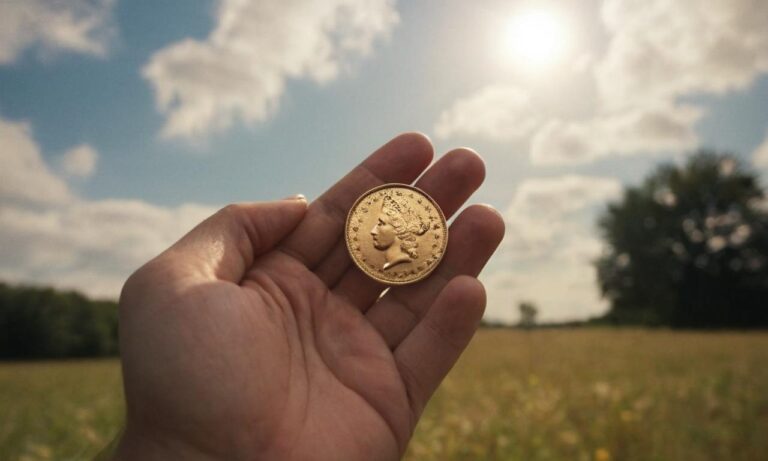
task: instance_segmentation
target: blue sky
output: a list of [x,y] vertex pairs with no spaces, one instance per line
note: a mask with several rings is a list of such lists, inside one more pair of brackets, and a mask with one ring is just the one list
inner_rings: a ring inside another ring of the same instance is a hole
[[[236,1],[165,1],[76,0],[69,2],[0,2],[0,164],[4,164],[0,190],[0,278],[78,288],[98,296],[114,296],[130,271],[208,213],[231,201],[274,199],[299,192],[314,198],[379,145],[402,131],[421,130],[433,139],[438,155],[455,146],[472,146],[487,160],[488,178],[472,201],[491,203],[506,215],[509,231],[502,248],[483,274],[489,293],[489,318],[515,319],[514,302],[525,297],[539,303],[544,319],[578,318],[603,312],[589,262],[600,250],[593,226],[595,212],[618,195],[622,184],[634,184],[660,161],[679,161],[698,145],[728,150],[765,173],[768,169],[768,31],[768,6],[758,0],[691,0],[683,6],[652,0],[639,12],[630,0],[542,2],[327,1],[255,2],[242,9]],[[535,18],[533,35],[508,37],[519,32],[520,18]],[[163,90],[177,102],[162,106]],[[560,37],[550,50],[536,45]]]

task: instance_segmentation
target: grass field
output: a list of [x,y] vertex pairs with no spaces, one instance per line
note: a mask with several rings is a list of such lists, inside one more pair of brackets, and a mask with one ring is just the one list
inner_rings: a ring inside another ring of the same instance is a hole
[[[764,460],[768,451],[768,333],[685,333],[633,330],[550,330],[529,332],[498,330],[481,331],[429,405],[417,429],[406,458],[413,460]],[[0,364],[0,460],[90,459],[109,441],[121,425],[122,413],[119,366],[116,361]]]

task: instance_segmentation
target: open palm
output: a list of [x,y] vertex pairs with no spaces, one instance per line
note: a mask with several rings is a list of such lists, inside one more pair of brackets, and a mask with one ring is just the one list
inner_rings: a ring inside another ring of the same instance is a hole
[[503,221],[492,208],[478,205],[466,208],[450,227],[448,248],[442,262],[430,277],[413,285],[391,288],[382,296],[385,286],[366,277],[349,259],[342,233],[347,211],[361,193],[384,182],[412,183],[429,193],[450,217],[484,180],[484,165],[478,156],[465,148],[449,152],[422,174],[434,156],[429,140],[419,134],[404,134],[384,145],[309,206],[301,199],[234,205],[224,208],[132,275],[125,285],[120,302],[120,334],[128,415],[127,428],[116,454],[117,459],[172,459],[387,460],[402,457],[423,407],[472,337],[486,304],[483,287],[475,278],[503,236]]

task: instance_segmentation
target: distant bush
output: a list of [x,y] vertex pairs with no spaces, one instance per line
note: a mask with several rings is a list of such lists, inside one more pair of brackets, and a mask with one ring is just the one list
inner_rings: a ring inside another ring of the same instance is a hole
[[63,292],[48,288],[17,286],[0,283],[0,359],[23,359],[112,356],[118,354],[117,331],[117,303],[109,301],[93,301],[76,292]]

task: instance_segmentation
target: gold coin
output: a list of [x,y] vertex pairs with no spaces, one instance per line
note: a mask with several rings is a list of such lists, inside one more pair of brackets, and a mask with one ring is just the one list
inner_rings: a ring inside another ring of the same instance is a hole
[[347,247],[352,259],[361,270],[377,281],[391,285],[404,285],[424,279],[436,268],[444,255],[447,243],[448,231],[444,214],[435,201],[423,191],[413,186],[402,184],[385,184],[367,191],[358,198],[348,213],[345,230]]

